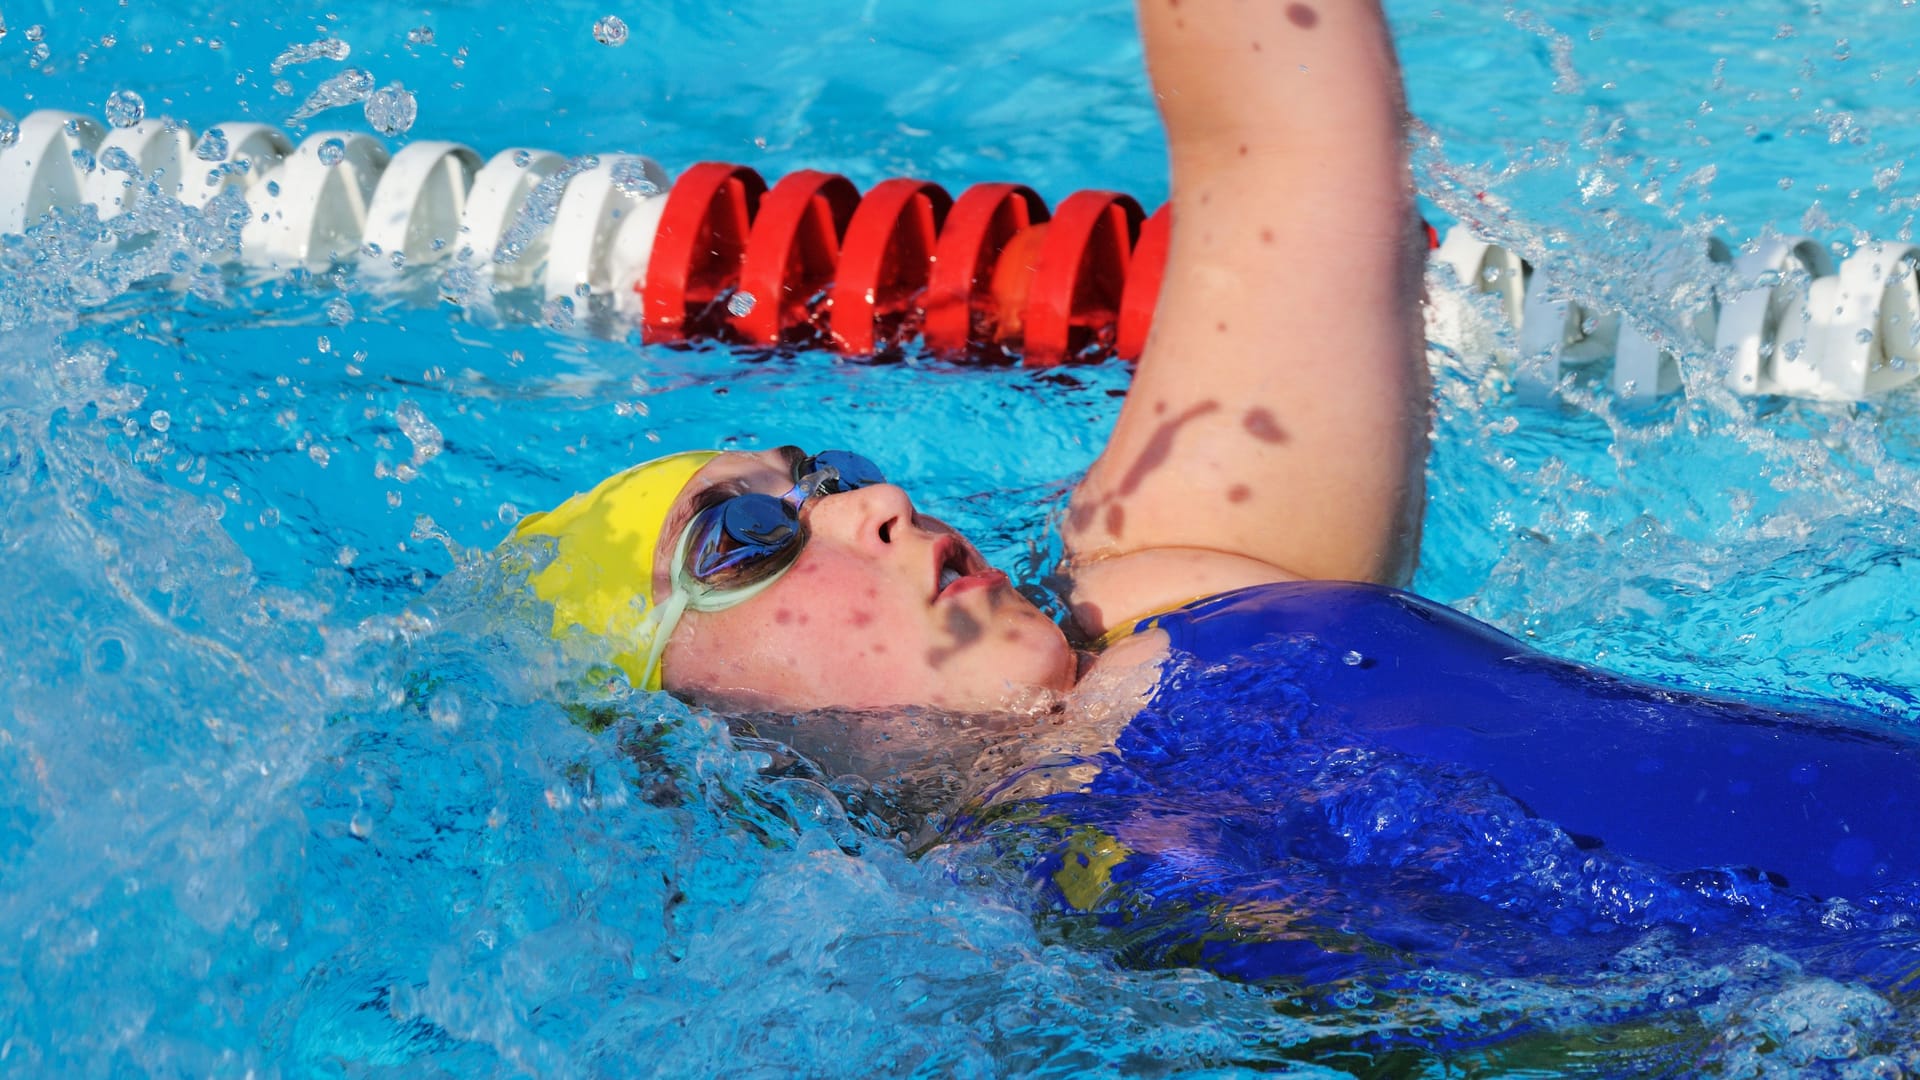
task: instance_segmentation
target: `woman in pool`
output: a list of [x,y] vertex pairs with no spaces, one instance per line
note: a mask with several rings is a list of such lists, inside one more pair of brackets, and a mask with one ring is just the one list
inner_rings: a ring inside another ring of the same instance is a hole
[[[1071,631],[1063,632],[951,529],[923,513],[866,458],[847,452],[681,453],[633,468],[521,525],[519,537],[552,537],[553,559],[532,578],[561,635],[586,636],[637,685],[720,707],[779,711],[906,706],[1035,717],[1056,752],[1017,759],[950,835],[1016,859],[1054,907],[1133,929],[1129,947],[1140,960],[1200,963],[1242,977],[1350,971],[1360,956],[1421,955],[1434,940],[1500,967],[1536,963],[1568,927],[1704,926],[1796,909],[1814,894],[1881,895],[1920,872],[1920,845],[1903,826],[1920,807],[1914,750],[1830,716],[1813,717],[1642,686],[1540,656],[1493,630],[1393,588],[1408,582],[1419,542],[1430,404],[1420,307],[1425,242],[1414,209],[1400,81],[1387,26],[1375,0],[1203,4],[1142,0],[1138,20],[1168,136],[1176,223],[1152,335],[1106,448],[1073,493],[1064,536]],[[1538,934],[1456,926],[1460,895],[1526,916]]]

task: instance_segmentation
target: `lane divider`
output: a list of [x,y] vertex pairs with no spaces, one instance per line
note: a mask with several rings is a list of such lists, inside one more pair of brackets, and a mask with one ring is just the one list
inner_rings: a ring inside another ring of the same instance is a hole
[[[1075,191],[1053,208],[1026,185],[983,182],[954,195],[930,179],[889,178],[863,194],[841,174],[803,169],[770,184],[749,166],[703,161],[673,179],[653,159],[624,153],[569,159],[547,151],[513,147],[486,158],[460,143],[420,141],[390,153],[365,132],[317,131],[296,144],[270,125],[229,122],[195,136],[185,125],[152,119],[110,130],[82,115],[40,109],[18,121],[0,109],[13,138],[0,146],[0,233],[19,233],[50,211],[89,203],[103,219],[129,212],[150,189],[197,207],[236,187],[251,210],[241,234],[241,260],[269,272],[356,262],[377,281],[435,265],[447,295],[479,308],[515,295],[637,326],[644,341],[666,345],[714,337],[759,347],[816,346],[859,357],[885,354],[919,341],[929,353],[955,360],[1053,365],[1139,358],[1146,345],[1172,235],[1170,206],[1148,213],[1128,194]],[[1679,384],[1672,353],[1683,345],[1714,349],[1736,391],[1855,400],[1920,376],[1920,247],[1865,243],[1838,266],[1805,237],[1771,238],[1736,256],[1722,246],[1706,254],[1734,283],[1691,320],[1692,343],[1676,342],[1636,320],[1585,308],[1518,256],[1456,227],[1443,238],[1427,225],[1432,258],[1469,294],[1486,294],[1517,333],[1516,381],[1551,392],[1567,369],[1610,358],[1613,387],[1626,398],[1654,398]]]

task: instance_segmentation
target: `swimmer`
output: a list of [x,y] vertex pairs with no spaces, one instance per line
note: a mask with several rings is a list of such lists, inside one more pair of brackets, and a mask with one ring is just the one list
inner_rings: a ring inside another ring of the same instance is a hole
[[[1007,761],[946,836],[994,852],[1043,851],[1025,870],[1053,909],[1111,921],[1151,908],[1228,911],[1201,933],[1168,930],[1155,956],[1253,979],[1339,967],[1388,941],[1460,938],[1430,911],[1433,896],[1467,896],[1535,920],[1535,937],[1490,934],[1484,950],[1520,967],[1569,925],[1708,925],[1834,895],[1869,896],[1920,878],[1920,844],[1902,825],[1920,811],[1920,754],[1836,710],[1810,712],[1696,697],[1548,659],[1490,628],[1406,593],[1420,539],[1431,396],[1420,307],[1425,246],[1409,171],[1405,107],[1392,40],[1376,0],[1243,3],[1142,0],[1137,16],[1169,146],[1174,228],[1152,334],[1106,447],[1070,496],[1060,577],[1072,619],[1064,630],[884,473],[885,448],[681,452],[628,470],[520,525],[517,538],[547,538],[553,558],[531,577],[560,637],[590,642],[634,684],[720,709],[792,712],[922,706],[948,713],[998,714],[1047,734]],[[1378,918],[1368,871],[1418,872],[1430,887],[1403,917]],[[1372,909],[1365,949],[1335,930]]]

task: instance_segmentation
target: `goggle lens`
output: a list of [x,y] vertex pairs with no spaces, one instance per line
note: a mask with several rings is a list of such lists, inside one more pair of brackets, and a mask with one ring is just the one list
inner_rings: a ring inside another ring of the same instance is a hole
[[710,590],[738,589],[761,582],[791,566],[804,544],[805,534],[799,511],[809,497],[854,490],[886,481],[874,462],[850,451],[825,451],[805,460],[796,470],[795,485],[784,498],[758,492],[738,495],[698,512],[687,525],[689,544],[684,572]]

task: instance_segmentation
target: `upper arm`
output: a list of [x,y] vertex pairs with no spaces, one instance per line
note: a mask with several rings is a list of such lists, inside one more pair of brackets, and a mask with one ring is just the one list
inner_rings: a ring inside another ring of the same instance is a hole
[[1195,562],[1214,552],[1229,561],[1205,578],[1339,578],[1404,583],[1417,547],[1427,433],[1428,389],[1419,306],[1424,245],[1412,204],[1399,74],[1376,0],[1141,0],[1140,26],[1167,130],[1172,172],[1173,232],[1153,330],[1109,444],[1074,493],[1065,536],[1077,605],[1107,608],[1100,630],[1146,595],[1170,604],[1191,597]]

